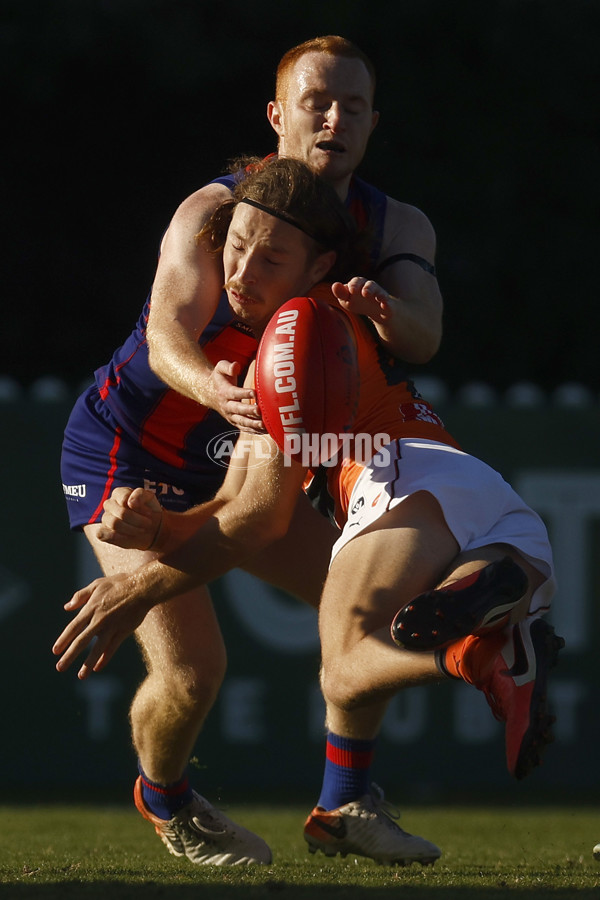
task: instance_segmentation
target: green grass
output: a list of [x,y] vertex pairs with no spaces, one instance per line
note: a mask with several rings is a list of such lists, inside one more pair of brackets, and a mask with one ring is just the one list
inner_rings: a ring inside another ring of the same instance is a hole
[[596,898],[600,898],[600,865],[592,858],[591,849],[600,839],[600,809],[565,807],[488,808],[480,807],[450,808],[414,807],[403,810],[402,823],[407,830],[429,837],[445,851],[435,867],[390,868],[352,857],[331,859],[306,853],[301,826],[307,811],[304,807],[246,806],[227,809],[227,814],[263,835],[272,847],[275,860],[271,866],[243,868],[198,867],[168,855],[151,828],[133,809],[66,806],[0,806],[0,897],[10,900],[156,900],[235,900],[349,898],[420,900],[500,900],[522,898]]

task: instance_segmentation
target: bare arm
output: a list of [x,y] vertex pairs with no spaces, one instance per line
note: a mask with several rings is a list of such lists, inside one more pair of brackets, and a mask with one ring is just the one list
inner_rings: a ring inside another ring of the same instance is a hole
[[252,389],[237,387],[238,365],[224,361],[214,368],[198,344],[198,339],[214,314],[221,294],[223,279],[221,262],[203,246],[197,244],[195,237],[215,209],[230,193],[225,186],[216,184],[204,187],[186,199],[177,210],[164,237],[153,287],[147,333],[150,366],[163,381],[181,394],[217,411],[237,427],[263,431]]
[[[103,505],[103,515],[97,534],[99,540],[127,549],[151,550],[163,557],[178,549],[196,533],[209,518],[217,513],[226,503],[234,501],[242,491],[247,477],[250,454],[254,447],[254,437],[242,432],[237,442],[230,460],[224,482],[213,499],[182,512],[171,511],[163,508],[154,492],[142,488],[116,487]],[[275,455],[277,451],[272,441],[265,437],[256,439],[265,458]]]
[[[368,315],[374,322],[382,342],[395,355],[412,364],[426,363],[435,355],[441,342],[443,302],[436,277],[411,259],[400,259],[382,269],[375,282],[362,278],[353,279],[348,286],[350,290],[341,298],[336,291],[342,305],[353,313]],[[389,198],[380,263],[398,254],[411,254],[424,260],[432,266],[435,262],[436,238],[432,225],[424,214],[416,208]]]
[[284,534],[287,530],[304,476],[304,469],[286,459],[273,448],[272,458],[265,463],[264,446],[265,436],[245,437],[247,448],[247,469],[239,492],[228,496],[227,491],[240,483],[240,472],[232,471],[231,480],[228,472],[223,492],[208,519],[203,508],[183,514],[192,524],[192,534],[180,547],[145,565],[130,575],[99,579],[75,594],[65,607],[69,611],[79,611],[54,644],[53,652],[61,657],[56,664],[59,671],[65,671],[78,655],[86,650],[92,637],[96,639],[79,671],[80,679],[104,667],[123,640],[137,628],[151,608],[198,585],[217,578]]

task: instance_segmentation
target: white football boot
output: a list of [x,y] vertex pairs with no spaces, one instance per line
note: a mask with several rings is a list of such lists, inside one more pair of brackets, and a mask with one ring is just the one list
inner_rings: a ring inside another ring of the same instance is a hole
[[262,838],[235,823],[211,805],[205,798],[194,792],[192,802],[181,809],[170,820],[164,820],[152,814],[144,804],[141,791],[141,778],[137,778],[134,790],[134,802],[141,815],[153,824],[157,833],[171,854],[178,857],[187,857],[193,864],[219,866],[236,865],[269,864],[272,859],[271,850]]
[[399,817],[398,811],[384,801],[383,791],[373,783],[371,793],[329,812],[317,806],[309,815],[304,828],[304,837],[307,842],[309,852],[314,853],[318,850],[330,857],[340,854],[344,857],[350,854],[370,858],[381,864],[405,866],[417,861],[424,865],[433,864],[441,855],[441,851],[437,846],[423,838],[406,833],[393,820]]

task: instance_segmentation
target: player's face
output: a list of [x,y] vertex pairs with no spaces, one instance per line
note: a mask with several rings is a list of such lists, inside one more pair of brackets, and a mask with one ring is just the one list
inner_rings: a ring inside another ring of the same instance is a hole
[[271,124],[279,136],[279,151],[282,156],[300,159],[333,184],[342,198],[346,195],[350,178],[364,156],[369,137],[378,120],[378,115],[372,108],[372,81],[362,60],[335,56],[311,51],[298,59],[290,72],[287,95],[283,101],[270,103],[268,113]]
[[335,253],[326,253],[315,257],[312,251],[313,241],[297,228],[245,203],[239,203],[234,210],[223,253],[225,285],[230,305],[237,317],[247,323],[257,336],[261,334],[272,315],[285,302],[295,296],[303,296],[326,275],[335,260]]

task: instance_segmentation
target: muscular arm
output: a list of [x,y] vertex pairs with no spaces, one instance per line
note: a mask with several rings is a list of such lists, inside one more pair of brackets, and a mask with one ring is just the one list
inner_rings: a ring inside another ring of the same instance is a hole
[[[342,306],[357,314],[366,314],[373,320],[382,342],[395,355],[409,363],[419,364],[428,362],[439,349],[442,333],[443,302],[436,277],[410,259],[402,259],[392,263],[375,274],[377,285],[365,279],[353,279],[356,288],[342,297],[338,294]],[[399,254],[411,254],[421,258],[433,266],[435,262],[436,240],[432,225],[424,214],[416,208],[388,198],[388,205],[380,264]]]
[[[286,533],[303,481],[304,469],[296,463],[289,463],[276,449],[270,438],[257,438],[253,441],[249,436],[243,434],[240,438],[250,444],[246,474],[241,490],[233,495],[219,494],[220,501],[228,497],[203,525],[197,530],[179,547],[162,556],[162,565],[179,570],[189,580],[188,587],[212,580],[251,557]],[[271,445],[272,455],[270,462],[264,463],[265,443]]]
[[[147,331],[150,367],[163,381],[179,393],[219,412],[237,427],[254,428],[258,415],[253,392],[236,386],[237,367],[220,365],[214,368],[198,344],[198,338],[213,316],[220,298],[223,281],[221,261],[202,246],[198,246],[195,236],[219,204],[231,195],[224,185],[215,184],[204,187],[186,199],[177,210],[164,237],[154,282]],[[244,399],[253,401],[250,405],[241,403]]]
[[284,534],[287,530],[304,476],[304,469],[286,460],[273,446],[271,458],[265,463],[265,442],[272,442],[264,436],[241,435],[246,445],[246,466],[230,467],[223,489],[212,505],[212,512],[207,519],[205,506],[183,514],[192,535],[179,546],[158,559],[146,564],[130,575],[99,579],[75,594],[66,606],[67,610],[80,610],[55,643],[52,651],[60,657],[56,668],[65,671],[77,656],[86,650],[92,637],[96,639],[79,672],[80,679],[100,669],[107,663],[123,640],[136,629],[152,607],[182,593],[199,584],[214,580]]

